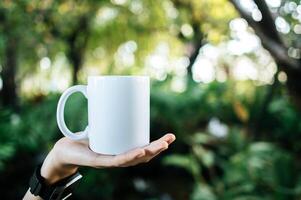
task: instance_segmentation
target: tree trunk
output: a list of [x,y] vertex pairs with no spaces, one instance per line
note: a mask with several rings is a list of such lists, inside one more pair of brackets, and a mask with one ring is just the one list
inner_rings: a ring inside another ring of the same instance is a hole
[[[301,72],[287,72],[287,85],[289,92],[292,97],[292,99],[295,105],[297,105],[300,110],[301,110]],[[301,68],[301,65],[300,66]]]
[[4,54],[5,57],[3,65],[3,70],[1,74],[3,85],[1,93],[1,97],[2,105],[5,107],[12,107],[13,109],[17,109],[18,105],[17,92],[16,82],[15,82],[17,66],[17,49],[16,40],[14,39],[9,38],[6,44],[6,46]]
[[83,16],[79,21],[78,25],[70,35],[67,39],[69,47],[68,46],[69,49],[67,53],[67,56],[73,68],[72,75],[72,84],[78,84],[78,78],[77,76],[79,71],[82,67],[83,63],[84,55],[89,35],[89,16]]
[[203,34],[200,29],[200,24],[198,21],[194,21],[192,24],[193,29],[194,33],[194,37],[192,41],[193,43],[192,51],[190,52],[189,59],[189,64],[187,68],[187,81],[188,87],[194,83],[195,83],[193,80],[193,73],[192,68],[197,58],[199,53],[199,49],[204,45],[203,38]]
[[[194,35],[193,36],[188,42],[188,39],[180,32],[177,36],[186,43],[191,46],[190,52],[186,53],[189,58],[189,64],[187,67],[187,80],[186,84],[188,89],[193,85],[196,83],[193,79],[193,75],[192,68],[197,58],[199,51],[199,50],[204,44],[204,37],[203,33],[200,28],[201,23],[199,19],[192,16],[191,23]],[[185,8],[186,9],[190,12],[192,9],[193,11],[193,6],[191,2],[189,1],[173,0],[172,2],[177,9]]]
[[83,55],[80,53],[78,52],[82,52],[78,49],[74,48],[70,50],[69,55],[68,57],[71,63],[73,68],[72,75],[72,84],[74,85],[78,84],[78,76],[77,78],[78,73],[82,66]]
[[201,41],[196,41],[193,45],[193,49],[190,55],[189,56],[189,64],[187,68],[187,84],[190,85],[194,82],[193,79],[193,73],[192,68],[196,60],[199,53],[199,49],[203,46],[203,42],[200,40]]

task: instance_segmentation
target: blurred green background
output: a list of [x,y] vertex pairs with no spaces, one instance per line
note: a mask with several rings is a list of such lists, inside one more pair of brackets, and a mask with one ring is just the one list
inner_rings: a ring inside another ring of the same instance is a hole
[[[87,76],[112,74],[125,75],[149,75],[151,79],[151,138],[155,139],[168,132],[176,133],[177,141],[165,153],[146,165],[120,169],[81,169],[84,177],[76,191],[72,199],[139,200],[286,200],[301,199],[301,52],[301,5],[299,0],[129,0],[0,0],[0,9],[0,183],[1,199],[20,199],[27,189],[28,182],[35,165],[43,160],[53,145],[62,135],[57,128],[55,115],[57,102],[61,92],[73,84],[86,84]],[[75,94],[67,103],[65,114],[68,126],[74,131],[83,129],[87,123],[87,100],[79,94]]]

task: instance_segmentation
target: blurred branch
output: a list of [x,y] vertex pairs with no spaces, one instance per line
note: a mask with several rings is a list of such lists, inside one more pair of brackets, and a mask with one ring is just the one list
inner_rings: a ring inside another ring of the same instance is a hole
[[[204,36],[200,28],[200,24],[201,24],[200,20],[195,17],[192,15],[191,21],[191,25],[193,30],[194,35],[192,39],[191,38],[190,43],[192,43],[192,48],[190,52],[188,53],[189,59],[189,64],[187,68],[188,78],[188,84],[193,83],[193,78],[192,67],[194,64],[198,55],[199,51],[199,50],[204,44]],[[187,1],[173,0],[174,5],[178,10],[181,8],[183,8],[191,11],[193,10],[193,6],[192,3]],[[180,32],[178,36],[181,40],[185,40],[185,38]]]
[[[194,80],[193,79],[193,77],[192,68],[196,60],[199,53],[199,49],[204,45],[203,40],[203,39],[204,38],[200,37],[195,41],[193,43],[193,47],[192,51],[189,56],[189,64],[187,68],[188,77],[188,81]],[[196,29],[194,28],[193,27],[194,31],[196,31],[198,30],[194,30]]]
[[252,17],[241,5],[239,0],[229,0],[235,7],[240,14],[248,23],[250,25],[261,40],[263,47],[267,49],[271,53],[279,67],[283,68],[286,72],[297,71],[301,72],[300,64],[300,60],[289,57],[287,52],[288,50],[286,46],[283,43],[274,24],[274,21],[270,13],[269,9],[264,1],[256,0],[257,5],[262,14],[262,20],[259,22],[254,21]]
[[277,30],[275,25],[273,16],[272,16],[267,4],[266,3],[265,1],[261,0],[254,0],[254,1],[257,5],[262,15],[262,20],[261,20],[257,23],[260,24],[261,27],[264,27],[263,31],[265,35],[269,36],[272,40],[281,44],[283,44],[283,42]]
[[53,9],[41,10],[37,10],[40,16],[48,29],[48,33],[52,35],[54,38],[59,39],[66,43],[67,47],[66,51],[66,55],[73,68],[72,73],[72,83],[75,84],[78,82],[77,75],[82,66],[86,48],[91,29],[90,24],[98,9],[98,6],[90,6],[88,10],[80,15],[79,15],[74,19],[76,22],[74,27],[70,27],[70,31],[66,32],[64,29],[60,29],[60,27],[56,25],[55,18],[54,20],[53,13],[57,12]]
[[53,11],[49,10],[42,10],[41,12],[42,14],[44,23],[46,24],[49,29],[49,33],[53,36],[57,38],[64,38],[64,35],[62,33],[55,24],[55,23],[51,17],[51,12]]

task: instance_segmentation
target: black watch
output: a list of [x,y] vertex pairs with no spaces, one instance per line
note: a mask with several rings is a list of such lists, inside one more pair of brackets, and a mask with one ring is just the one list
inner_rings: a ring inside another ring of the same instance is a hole
[[42,199],[47,200],[62,200],[66,199],[72,195],[72,189],[74,188],[75,184],[78,180],[82,178],[81,174],[77,172],[72,175],[65,178],[55,183],[50,185],[46,184],[46,180],[42,177],[40,173],[41,168],[42,164],[38,165],[33,174],[31,178],[29,183],[30,191],[34,196],[40,196]]

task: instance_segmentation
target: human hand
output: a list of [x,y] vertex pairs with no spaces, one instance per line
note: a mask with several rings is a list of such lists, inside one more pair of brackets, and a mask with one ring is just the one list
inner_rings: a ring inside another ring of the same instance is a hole
[[156,156],[161,152],[167,149],[170,144],[175,140],[175,136],[172,134],[167,134],[159,139],[152,142],[148,145],[144,147],[134,149],[125,153],[118,155],[114,156],[98,154],[90,150],[88,145],[88,141],[84,140],[80,141],[75,141],[65,137],[57,141],[53,148],[49,153],[46,158],[41,168],[41,174],[46,180],[48,184],[54,183],[76,172],[79,166],[86,166],[96,168],[119,167],[125,167],[132,166],[136,165],[140,163],[145,163],[149,161]]

